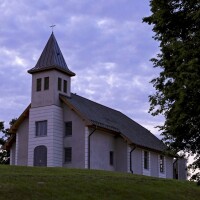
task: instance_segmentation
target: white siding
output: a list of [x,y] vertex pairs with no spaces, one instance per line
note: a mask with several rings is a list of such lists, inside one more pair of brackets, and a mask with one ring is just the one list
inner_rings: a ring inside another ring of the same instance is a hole
[[16,143],[13,143],[11,148],[10,151],[10,165],[15,165],[15,161],[16,149]]
[[17,131],[16,133],[16,137],[15,150],[15,165],[19,164],[18,163],[18,147],[19,143],[18,136],[19,138],[18,133]]
[[153,152],[151,152],[151,160],[150,158],[151,164],[150,163],[151,167],[151,176],[158,177],[159,173],[159,156],[161,156],[157,153]]
[[167,171],[166,164],[166,159],[164,155],[164,172],[160,172],[160,155],[158,155],[158,167],[159,177],[162,178],[166,178],[166,169]]
[[64,137],[64,145],[63,150],[64,152],[64,148],[71,147],[72,149],[72,161],[68,163],[63,162],[63,166],[69,168],[85,168],[85,152],[86,148],[85,139],[86,135],[85,134],[85,124],[83,120],[72,110],[66,106],[64,106],[64,122],[71,121],[72,121],[72,134],[73,135]]
[[142,150],[138,148],[137,148],[132,152],[131,156],[132,154],[132,169],[134,174],[142,174],[143,165],[142,164]]
[[187,165],[187,160],[184,158],[179,158],[177,162],[178,162],[178,179],[181,180],[186,180],[187,178],[187,169],[186,171]]
[[22,123],[18,129],[17,133],[16,137],[17,135],[17,141],[16,139],[17,146],[17,150],[16,154],[17,158],[16,163],[17,165],[26,166],[27,166],[28,160],[28,132],[29,120],[27,117]]
[[115,137],[114,140],[115,149],[114,152],[115,161],[115,165],[114,167],[116,171],[127,172],[128,170],[128,166],[131,164],[127,162],[127,150],[128,146],[125,140],[121,137]]
[[[28,147],[29,145],[28,154],[28,164],[29,166],[33,166],[33,158],[34,148],[37,146],[41,145],[45,145],[47,148],[47,166],[62,166],[62,162],[63,142],[63,112],[61,108],[57,106],[53,105],[51,106],[47,106],[43,107],[33,108],[30,109],[29,120],[29,142]],[[35,134],[35,122],[38,121],[44,121],[42,120],[47,120],[47,136],[41,137],[36,137]]]
[[85,127],[85,167],[87,170],[88,166],[88,141],[89,131],[88,127]]
[[166,173],[166,178],[173,178],[173,157],[165,157],[165,161],[166,165],[165,163],[166,169],[166,171],[165,169]]
[[[127,146],[127,172],[130,173],[131,173],[130,168],[130,154],[131,148],[128,144]],[[132,166],[133,168],[133,164],[132,162]],[[133,160],[132,159],[132,161],[133,161]]]
[[[69,96],[70,96],[71,78],[63,73],[55,70],[48,70],[50,71],[45,71],[38,73],[33,74],[32,77],[32,92],[31,107],[34,108],[32,107],[36,108],[40,106],[46,106],[55,105],[60,106],[59,94],[63,94]],[[62,86],[63,86],[63,79],[67,81],[67,93],[63,93],[63,87],[62,88],[62,91],[58,91],[57,86],[58,88],[57,82],[58,84],[58,77],[62,79]],[[42,86],[41,91],[36,91],[36,82],[38,78],[41,78],[42,80]],[[44,77],[49,77],[49,88],[48,90],[44,90]]]
[[[97,169],[114,171],[114,167],[116,164],[116,160],[115,162],[116,156],[115,147],[114,143],[114,139],[113,135],[109,134],[107,134],[104,132],[97,130],[92,134],[92,135],[90,138],[90,142],[91,146],[90,151],[90,165],[91,169]],[[113,151],[114,153],[114,165],[112,166],[109,161],[110,151]]]
[[[136,148],[132,153],[132,166],[133,174],[139,174],[149,176],[151,176],[163,178],[173,178],[173,157],[168,157],[164,156],[164,173],[160,173],[160,154],[152,151],[148,151],[149,153],[149,169],[144,169],[144,149]],[[127,150],[128,164],[130,161],[130,156],[131,147],[128,147]],[[129,166],[129,171],[127,172],[130,172],[130,168]]]
[[147,150],[148,154],[148,160],[149,168],[148,169],[144,169],[144,151],[146,150],[143,150],[142,153],[142,163],[143,175],[150,176],[151,176],[151,153],[148,151]]
[[63,164],[63,135],[64,129],[63,116],[63,112],[62,108],[55,106],[55,112],[53,112],[53,125],[54,123],[53,131],[54,129],[53,138],[53,158],[54,166],[60,166],[60,168]]

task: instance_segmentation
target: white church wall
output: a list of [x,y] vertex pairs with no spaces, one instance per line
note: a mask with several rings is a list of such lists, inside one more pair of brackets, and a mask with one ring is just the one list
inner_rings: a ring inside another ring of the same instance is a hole
[[22,123],[19,128],[16,135],[17,150],[16,153],[17,154],[16,159],[16,164],[19,165],[23,166],[27,166],[28,162],[28,132],[29,122],[29,118],[26,118]]
[[64,152],[64,148],[71,147],[72,149],[72,161],[67,163],[65,162],[63,157],[63,166],[66,167],[81,168],[85,168],[85,124],[83,120],[72,110],[65,105],[64,106],[64,123],[70,121],[72,121],[72,135],[70,136],[65,136],[65,132],[63,136],[64,138],[64,146],[63,150]]
[[15,160],[16,162],[15,156],[16,158],[16,143],[15,141],[12,145],[11,149],[10,150],[10,165],[16,165]]
[[164,177],[169,178],[173,178],[173,157],[165,156],[165,172],[166,176]]
[[[69,96],[70,96],[71,78],[60,72],[55,70],[50,70],[52,71],[46,71],[34,74],[33,73],[32,80],[32,101],[31,106],[32,108],[35,107],[43,106],[54,105],[60,106],[59,94],[63,94]],[[38,78],[41,78],[42,82],[41,87],[41,91],[36,91],[36,82]],[[49,77],[49,88],[48,90],[44,90],[44,79],[45,77]],[[67,82],[67,93],[64,93],[63,90],[63,81],[66,80]],[[61,78],[62,80],[62,87],[60,92],[58,89],[58,78]]]
[[127,156],[127,151],[128,145],[126,141],[121,137],[117,137],[114,139],[115,145],[115,170],[118,171],[124,172],[128,172],[129,164],[128,166],[127,158],[128,154]]
[[132,152],[131,157],[132,155],[132,166],[133,174],[142,174],[142,166],[143,168],[142,163],[142,150],[138,148],[137,148]]
[[150,162],[151,161],[150,163],[151,167],[151,176],[158,177],[159,175],[159,154],[154,152],[151,152],[150,156],[151,156]]
[[[114,167],[116,164],[116,157],[114,136],[110,134],[108,134],[102,131],[97,130],[91,135],[90,140],[90,168],[93,169],[98,169],[105,170],[114,171]],[[110,165],[110,151],[113,151],[114,153],[114,161],[113,165]]]
[[[62,108],[54,105],[51,106],[47,106],[43,107],[33,108],[30,109],[29,118],[30,119],[29,124],[29,140],[28,147],[29,145],[28,152],[28,165],[33,167],[34,151],[35,146],[44,145],[47,147],[47,166],[62,166],[63,153],[63,125],[62,121],[63,117],[63,113]],[[36,136],[36,122],[39,121],[44,121],[42,120],[47,120],[47,136],[41,136],[43,137]]]

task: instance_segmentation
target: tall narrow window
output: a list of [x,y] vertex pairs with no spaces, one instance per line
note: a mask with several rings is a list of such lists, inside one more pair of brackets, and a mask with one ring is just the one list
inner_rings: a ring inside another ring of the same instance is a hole
[[149,152],[145,151],[144,152],[144,169],[149,169]]
[[72,121],[68,121],[70,122],[66,122],[65,125],[65,136],[71,136],[72,134]]
[[40,78],[39,77],[36,81],[36,91],[41,91],[41,87],[42,79]]
[[63,84],[63,92],[66,93],[67,93],[67,81],[65,79],[63,82],[64,86]]
[[160,172],[163,173],[164,173],[164,156],[162,155],[160,155]]
[[49,88],[49,77],[45,77],[44,80],[44,90],[48,90]]
[[110,151],[110,165],[113,165],[114,163],[114,152],[112,151]]
[[36,136],[46,136],[47,134],[47,121],[46,120],[44,121],[37,121],[36,124]]
[[71,147],[67,147],[66,149],[65,147],[65,162],[71,162],[72,160],[72,148]]
[[61,91],[62,85],[62,79],[60,78],[58,78],[58,90]]

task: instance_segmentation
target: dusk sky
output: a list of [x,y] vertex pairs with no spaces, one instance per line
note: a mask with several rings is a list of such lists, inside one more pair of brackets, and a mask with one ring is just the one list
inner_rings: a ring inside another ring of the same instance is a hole
[[149,107],[148,96],[156,91],[149,82],[159,74],[159,70],[154,68],[152,64],[149,60],[159,52],[159,45],[152,37],[154,34],[151,26],[142,22],[142,18],[151,14],[148,0],[136,1],[138,0],[101,0],[97,1],[91,0],[42,0],[38,1],[24,0],[0,0],[0,121],[5,121],[7,127],[9,121],[13,118],[17,118],[29,104],[31,99],[31,75],[26,71],[34,67],[52,31],[50,25],[55,24],[54,33],[69,69],[76,73],[76,76],[72,78],[72,92],[122,112],[158,136],[158,130],[153,127],[163,123],[162,117],[153,117],[148,112]]

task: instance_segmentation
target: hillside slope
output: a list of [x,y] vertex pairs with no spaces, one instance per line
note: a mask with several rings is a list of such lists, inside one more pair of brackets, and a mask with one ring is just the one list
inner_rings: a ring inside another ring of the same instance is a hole
[[99,199],[124,200],[128,199],[141,200],[196,200],[200,200],[200,188],[196,184],[185,181],[180,181],[165,179],[161,179],[155,178],[122,173],[109,172],[93,170],[65,169],[63,168],[53,168],[19,167],[0,165],[0,200],[55,200],[78,199],[82,200],[87,199]]

